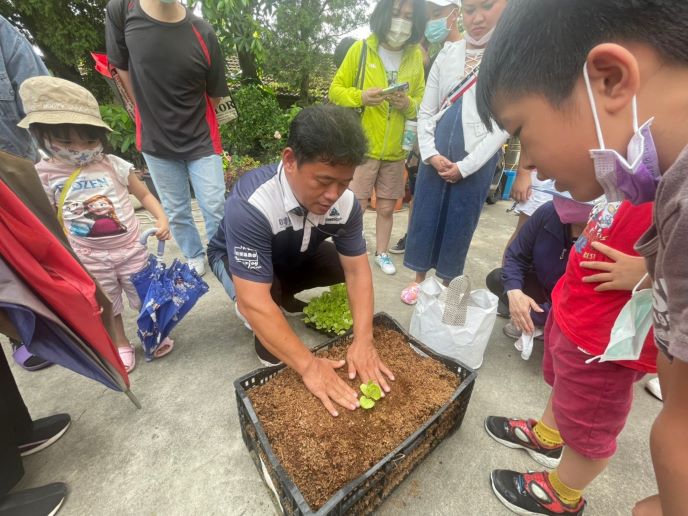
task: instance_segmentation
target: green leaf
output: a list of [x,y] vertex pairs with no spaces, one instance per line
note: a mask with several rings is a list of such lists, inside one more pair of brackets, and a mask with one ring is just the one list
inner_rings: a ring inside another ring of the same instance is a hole
[[368,384],[361,384],[360,386],[360,390],[364,396],[369,396],[368,389]]
[[382,396],[382,391],[379,385],[371,380],[367,385],[367,393],[366,395],[376,401],[380,400]]
[[375,405],[375,401],[365,396],[360,396],[359,401],[361,408],[368,410],[373,408]]

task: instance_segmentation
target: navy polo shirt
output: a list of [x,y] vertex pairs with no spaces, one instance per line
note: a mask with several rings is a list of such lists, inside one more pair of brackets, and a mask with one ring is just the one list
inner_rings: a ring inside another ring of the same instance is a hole
[[294,196],[280,163],[260,168],[246,174],[239,179],[225,204],[225,214],[217,232],[208,244],[208,257],[210,264],[226,256],[230,273],[240,278],[263,283],[272,283],[274,273],[286,272],[300,266],[308,257],[313,255],[324,240],[331,236],[339,254],[346,256],[358,256],[366,253],[366,245],[363,236],[362,210],[352,191],[347,189],[326,214],[320,215],[305,212]]

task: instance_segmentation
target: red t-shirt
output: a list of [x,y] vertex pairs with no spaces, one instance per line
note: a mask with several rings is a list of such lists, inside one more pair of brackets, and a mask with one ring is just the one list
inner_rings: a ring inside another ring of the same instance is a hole
[[[631,296],[631,291],[613,291],[597,292],[593,289],[600,284],[582,282],[582,278],[597,273],[593,270],[581,268],[580,261],[612,261],[603,254],[596,251],[591,247],[592,243],[598,241],[623,253],[637,256],[633,246],[651,224],[653,203],[649,202],[636,206],[625,202],[599,203],[593,210],[588,224],[572,250],[565,273],[556,285],[552,295],[552,302],[555,319],[563,334],[585,352],[595,356],[603,354],[609,342],[612,328],[621,310]],[[656,351],[651,330],[646,339],[640,358],[636,361],[618,361],[617,364],[636,370],[647,372],[656,372]]]

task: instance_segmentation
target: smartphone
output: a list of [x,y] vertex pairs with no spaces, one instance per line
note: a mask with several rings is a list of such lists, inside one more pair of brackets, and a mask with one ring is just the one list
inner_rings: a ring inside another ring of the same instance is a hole
[[407,82],[403,82],[387,88],[383,89],[382,92],[383,95],[388,95],[394,93],[398,91],[408,91],[409,87],[409,83]]

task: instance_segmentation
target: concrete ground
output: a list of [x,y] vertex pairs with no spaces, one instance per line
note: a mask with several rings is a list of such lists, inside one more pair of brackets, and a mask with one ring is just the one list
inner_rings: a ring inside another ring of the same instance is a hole
[[[131,374],[132,388],[144,407],[137,411],[125,396],[59,367],[31,373],[12,365],[15,376],[34,418],[65,411],[73,417],[72,428],[56,444],[24,461],[26,473],[18,488],[32,487],[59,480],[69,484],[70,494],[61,515],[188,514],[274,514],[271,499],[241,439],[232,380],[261,366],[253,352],[253,336],[240,324],[219,284],[210,272],[205,277],[211,289],[173,333],[176,344],[174,352],[161,360],[146,364],[139,348],[137,369]],[[483,420],[488,414],[539,417],[549,393],[540,373],[542,349],[539,345],[528,362],[522,360],[502,331],[505,319],[498,319],[461,429],[439,446],[377,511],[382,515],[412,514],[509,515],[492,493],[487,475],[493,468],[535,469],[539,467],[522,451],[508,449],[494,442],[483,430]],[[647,441],[651,425],[661,405],[637,384],[634,407],[619,441],[619,451],[605,472],[588,488],[586,514],[604,516],[628,514],[635,501],[655,492],[655,485]],[[476,286],[484,286],[485,275],[500,263],[502,250],[516,223],[515,217],[506,213],[506,201],[485,207],[465,268]],[[399,292],[413,277],[396,256],[397,275],[385,276],[374,266],[376,311],[386,311],[407,327],[413,310],[399,301]],[[309,346],[324,338],[292,319],[292,326]],[[396,216],[393,242],[405,232],[408,211]],[[374,233],[374,212],[365,215],[366,231],[370,247]],[[135,340],[135,315],[130,310],[127,319],[128,334]],[[171,243],[168,256],[178,255],[178,249]]]

